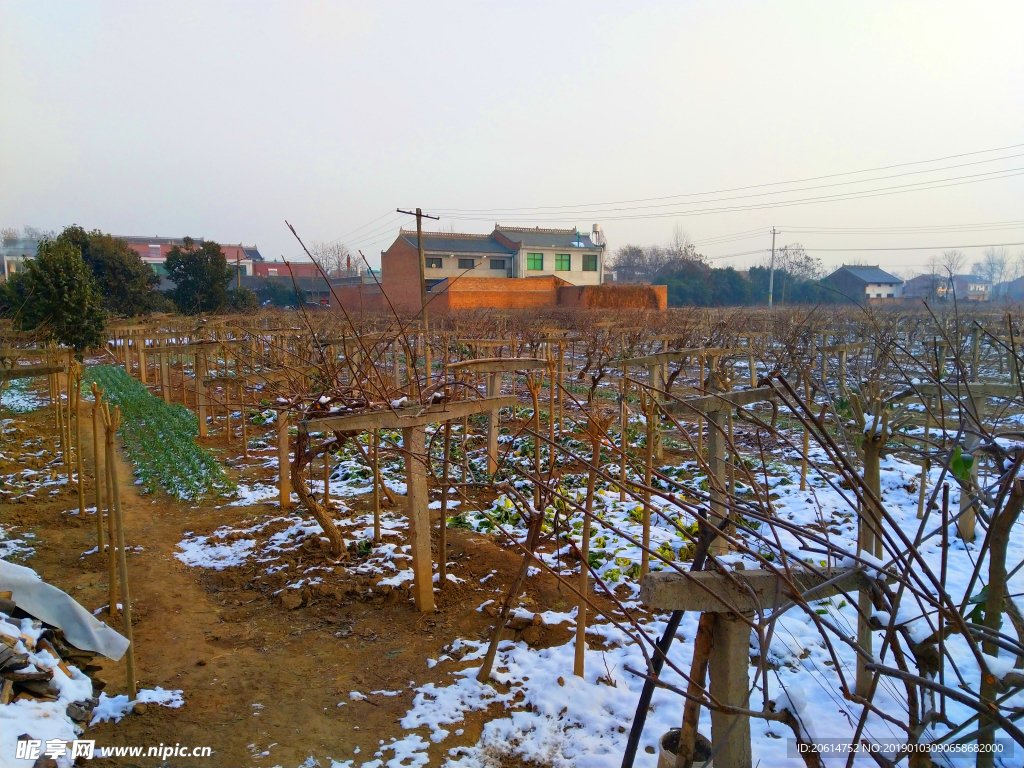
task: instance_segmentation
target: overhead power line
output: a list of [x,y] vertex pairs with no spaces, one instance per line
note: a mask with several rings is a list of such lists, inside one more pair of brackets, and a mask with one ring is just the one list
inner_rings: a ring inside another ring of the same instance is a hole
[[[959,158],[1005,151],[1024,147],[1024,142],[1002,147],[952,155],[926,160],[922,160],[791,180],[762,183],[703,192],[681,193],[664,196],[572,205],[534,206],[511,208],[466,209],[462,208],[436,208],[441,213],[481,213],[494,214],[522,212],[561,211],[585,208],[595,208],[653,202],[689,197],[713,195],[768,187],[802,183],[882,171],[891,169],[936,163]],[[1019,156],[1011,155],[1004,158],[994,158],[977,162],[992,162]],[[917,173],[935,172],[943,169],[926,169]],[[859,180],[851,183],[861,183],[869,180]]]
[[[588,213],[587,216],[600,215],[603,220],[634,220],[660,218],[677,218],[714,213],[740,212],[744,211],[761,210],[819,203],[861,199],[899,194],[971,184],[1008,178],[1024,174],[1024,168],[1013,168],[982,174],[978,174],[885,187],[875,189],[801,198],[796,200],[766,202],[652,213],[609,215]],[[539,221],[550,223],[566,220],[565,217],[547,218],[541,215],[528,218],[515,219],[511,222],[526,221]],[[488,220],[494,217],[459,216],[465,220]],[[695,205],[701,203],[689,203]]]

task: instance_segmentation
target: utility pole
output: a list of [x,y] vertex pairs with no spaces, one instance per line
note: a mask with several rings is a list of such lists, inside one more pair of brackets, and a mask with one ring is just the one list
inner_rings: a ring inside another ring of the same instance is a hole
[[416,208],[415,212],[399,209],[395,209],[400,213],[408,215],[415,215],[416,218],[420,284],[422,317],[424,331],[429,331],[427,303],[427,292],[425,280],[425,260],[422,237],[422,219],[425,218],[439,220],[439,216],[432,216],[427,214],[423,214],[421,208]]
[[770,268],[770,272],[768,296],[768,306],[771,310],[773,303],[773,289],[775,265],[775,237],[778,233],[773,227],[771,231],[772,237],[772,242]]
[[241,274],[240,269],[240,250],[236,254],[236,289],[240,291],[241,285],[240,278]]

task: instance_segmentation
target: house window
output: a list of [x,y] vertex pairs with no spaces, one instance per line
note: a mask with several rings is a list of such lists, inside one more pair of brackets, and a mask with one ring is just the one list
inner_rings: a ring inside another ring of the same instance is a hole
[[268,268],[267,272],[268,276],[278,276],[278,270],[275,268]]
[[438,269],[442,268],[442,258],[438,257],[434,257],[430,258],[425,258],[426,268],[434,268]]
[[458,261],[458,268],[461,270],[467,270],[475,268],[475,260],[471,258],[459,258]]
[[876,296],[876,298],[882,298],[882,294],[881,293],[877,293]]
[[597,271],[597,254],[583,254],[583,271]]
[[539,253],[527,253],[527,270],[543,270],[543,254]]
[[555,271],[571,271],[571,256],[568,254],[556,254],[555,259]]
[[506,268],[504,259],[490,259],[490,270],[500,270],[504,271]]

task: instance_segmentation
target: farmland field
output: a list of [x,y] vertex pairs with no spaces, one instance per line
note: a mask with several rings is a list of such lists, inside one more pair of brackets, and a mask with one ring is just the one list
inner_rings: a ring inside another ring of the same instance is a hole
[[[139,688],[161,703],[90,730],[102,744],[208,743],[218,765],[618,766],[632,749],[636,766],[654,766],[660,737],[683,723],[686,701],[695,728],[721,750],[726,728],[765,765],[805,765],[795,745],[857,742],[948,745],[951,765],[975,765],[965,745],[997,751],[993,765],[1019,765],[1024,678],[1024,521],[1024,394],[1017,313],[821,309],[645,313],[458,314],[432,319],[430,332],[383,317],[260,313],[205,326],[178,317],[111,335],[107,356],[85,359],[83,380],[99,384],[121,415],[117,443]],[[109,615],[109,558],[98,549],[90,392],[85,385],[81,415],[84,513],[67,469],[44,379],[36,379],[4,414],[2,557],[30,565],[116,629],[124,630],[122,614]],[[105,662],[106,696],[125,692],[125,662]],[[727,637],[740,637],[730,664],[723,662]],[[646,683],[651,705],[637,709]],[[864,753],[854,765],[879,764]]]

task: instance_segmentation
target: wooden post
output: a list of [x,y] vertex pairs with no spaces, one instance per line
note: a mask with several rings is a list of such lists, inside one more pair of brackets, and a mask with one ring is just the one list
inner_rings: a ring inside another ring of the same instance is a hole
[[[725,478],[725,438],[723,432],[726,413],[722,409],[708,412],[708,439],[709,493],[711,501],[711,524],[726,530],[725,522],[728,515],[723,493]],[[723,536],[717,535],[711,546],[711,553],[717,557],[728,553],[728,541]]]
[[282,510],[291,509],[290,456],[288,438],[288,426],[289,418],[287,410],[279,409],[277,413],[277,436],[279,471],[279,503]]
[[[137,691],[135,673],[135,664],[130,597],[126,559],[125,533],[120,501],[118,475],[113,471],[112,476],[113,494],[113,513],[117,538],[118,565],[122,603],[124,633],[129,642],[126,658],[128,697],[130,701],[135,699]],[[114,435],[120,424],[120,410],[116,405],[113,414],[104,410],[104,419],[106,430],[106,457],[108,466],[115,467]]]
[[[487,441],[488,473],[493,475],[497,472],[498,466],[497,458],[498,454],[499,414],[498,409],[488,412],[487,433]],[[501,372],[486,373],[488,384],[488,397],[495,397],[500,394]]]
[[195,364],[194,369],[195,377],[195,384],[197,403],[197,413],[199,424],[199,438],[207,438],[207,393],[205,384],[203,380],[207,374],[207,360],[205,352],[200,352],[195,355]]
[[81,388],[82,382],[80,366],[74,363],[71,368],[73,378],[71,385],[74,391],[75,435],[77,478],[77,487],[79,506],[79,513],[84,518],[85,510],[82,451],[81,444],[81,430],[80,426],[81,414]]
[[443,452],[440,509],[438,555],[439,588],[443,590],[446,585],[447,537],[447,517],[448,483],[450,444],[450,421],[444,421]]
[[[107,535],[108,597],[108,615],[114,617],[118,613],[117,604],[117,555],[115,521],[113,507],[113,488],[116,465],[112,463],[110,453],[105,449],[105,471],[107,510]],[[105,426],[107,407],[104,402],[101,412]],[[105,436],[105,443],[112,440],[113,436]]]
[[329,449],[324,451],[323,466],[324,496],[324,504],[325,508],[330,509],[331,504],[330,499],[330,484],[331,470],[330,453]]
[[100,447],[100,429],[101,417],[100,412],[102,401],[103,391],[94,381],[91,385],[91,390],[94,396],[94,402],[92,410],[92,418],[94,457],[95,510],[97,527],[97,543],[98,553],[102,558],[105,547],[103,506],[102,501],[102,488],[105,476],[102,469],[104,464]]
[[372,464],[373,486],[373,509],[374,531],[374,540],[376,544],[381,544],[380,513],[380,486],[381,480],[379,470],[379,445],[380,441],[379,430],[375,429],[372,432]]
[[661,377],[662,369],[661,363],[648,365],[651,403],[650,416],[648,416],[648,439],[651,444],[654,459],[662,460],[663,454],[660,425],[660,414],[656,406],[657,394],[663,387],[663,382]]
[[146,343],[146,338],[145,333],[141,333],[139,337],[138,344],[139,372],[140,382],[144,385],[148,385],[148,353]]
[[407,487],[407,512],[414,579],[414,596],[416,609],[421,612],[434,612],[434,602],[432,580],[432,564],[430,548],[429,500],[427,492],[425,468],[421,460],[425,453],[425,429],[421,426],[403,428],[403,452],[405,456],[405,464]]
[[591,465],[588,472],[588,481],[584,512],[581,549],[579,592],[574,661],[574,674],[579,677],[584,677],[586,643],[587,605],[586,597],[589,589],[589,572],[588,568],[591,524],[596,481],[597,468],[600,464],[601,424],[592,417],[588,423],[591,441]]
[[161,395],[165,403],[171,404],[170,379],[168,365],[168,353],[162,349],[165,345],[167,341],[161,343],[161,350],[158,356],[160,368],[161,386]]
[[243,454],[243,458],[248,458],[248,447],[247,426],[248,416],[246,410],[245,395],[247,387],[244,381],[238,387],[240,405],[241,419],[241,427]]
[[921,445],[921,449],[923,454],[920,480],[919,495],[917,518],[922,520],[926,496],[926,489],[930,465],[930,461],[928,453],[928,443],[930,440],[930,411],[931,401],[929,400],[925,405],[924,440]]
[[641,394],[645,406],[646,426],[646,440],[643,501],[642,533],[641,578],[649,572],[649,559],[651,508],[651,496],[650,489],[652,478],[654,447],[653,445],[655,432],[653,424],[658,412],[653,392]]
[[984,418],[986,399],[984,395],[977,395],[973,392],[961,399],[962,406],[967,413],[969,431],[967,431],[964,442],[965,452],[974,456],[970,471],[971,480],[970,489],[961,487],[960,500],[959,504],[961,513],[957,521],[958,534],[963,541],[970,542],[975,540],[976,518],[975,503],[971,496],[977,491],[978,465],[981,458],[974,452],[981,441],[977,433]]
[[[698,454],[703,454],[703,416],[698,413],[696,422],[697,440],[697,450]],[[703,354],[698,355],[699,365],[698,390],[703,392],[705,385],[704,376],[705,358]]]
[[[809,429],[805,424],[803,427],[801,464],[800,485],[799,487],[801,491],[806,490],[808,463],[809,441]],[[813,408],[813,401],[811,395],[808,376],[804,374],[804,395],[807,400],[808,406]]]
[[626,454],[628,443],[627,431],[628,427],[628,414],[626,381],[624,376],[619,383],[620,412],[619,416],[620,426],[620,447],[621,451],[619,473],[619,502],[626,502],[627,463]]

